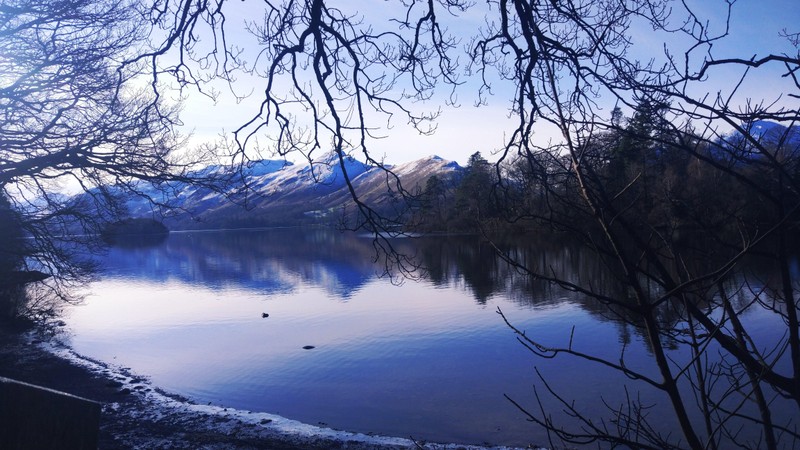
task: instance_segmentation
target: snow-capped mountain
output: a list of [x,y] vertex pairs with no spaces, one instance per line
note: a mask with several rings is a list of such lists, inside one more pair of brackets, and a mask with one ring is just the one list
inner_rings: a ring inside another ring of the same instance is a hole
[[[776,147],[780,146],[784,151],[793,152],[800,148],[800,129],[796,126],[788,127],[779,123],[769,121],[759,120],[743,126],[747,134],[762,144],[768,147]],[[736,132],[725,139],[727,145],[748,147],[750,144],[741,133]]]
[[786,126],[773,122],[760,120],[752,122],[746,129],[749,133],[757,139],[777,140],[789,130],[789,138],[798,139],[798,131],[794,129],[788,130]]
[[[141,196],[128,196],[127,201],[128,214],[132,217],[148,217],[153,215],[156,209],[163,207],[167,209],[185,209],[189,211],[200,211],[214,206],[225,195],[205,187],[179,182],[171,182],[159,186],[147,185],[140,185]],[[209,166],[190,174],[191,178],[202,179],[218,179],[221,185],[229,185],[225,191],[227,195],[234,196],[240,188],[233,180],[253,179],[267,177],[292,165],[291,162],[279,160],[259,160],[250,162],[233,170],[219,165]]]
[[338,220],[345,211],[355,211],[347,179],[360,200],[371,207],[383,211],[397,211],[401,199],[400,188],[412,194],[420,192],[431,175],[443,177],[457,174],[463,169],[456,163],[434,156],[388,168],[391,172],[365,164],[351,157],[340,159],[336,153],[330,152],[306,164],[293,164],[289,162],[272,160],[254,161],[234,171],[216,166],[206,168],[196,173],[203,175],[222,174],[227,183],[222,191],[189,185],[173,184],[166,187],[141,189],[146,196],[129,198],[127,202],[130,217],[147,217],[158,216],[158,210],[146,197],[154,198],[158,202],[177,208],[163,218],[171,229],[290,225]]

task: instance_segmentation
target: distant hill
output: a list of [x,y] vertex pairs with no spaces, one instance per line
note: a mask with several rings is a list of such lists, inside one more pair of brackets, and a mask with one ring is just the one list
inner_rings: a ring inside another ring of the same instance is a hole
[[[797,126],[787,127],[779,123],[768,121],[755,121],[748,124],[744,124],[743,127],[751,138],[767,148],[781,148],[783,154],[794,154],[800,151],[800,130]],[[734,132],[721,139],[719,145],[725,149],[751,150],[755,153],[754,157],[757,158],[758,151],[753,148],[752,142],[739,132]]]
[[[430,176],[458,176],[464,169],[456,163],[434,156],[391,167],[392,173],[348,157],[340,164],[337,154],[330,152],[308,164],[294,164],[285,161],[265,160],[251,162],[239,172],[228,174],[232,181],[223,193],[200,187],[175,183],[157,189],[145,186],[141,190],[146,196],[127,198],[127,205],[130,217],[152,217],[156,208],[146,197],[177,208],[163,219],[170,229],[218,228],[258,226],[280,226],[338,222],[343,214],[355,212],[352,196],[346,182],[345,171],[360,200],[371,207],[389,214],[395,213],[406,207],[399,192],[398,179],[404,190],[413,194],[421,191]],[[201,170],[200,174],[225,174],[225,168],[215,166]]]

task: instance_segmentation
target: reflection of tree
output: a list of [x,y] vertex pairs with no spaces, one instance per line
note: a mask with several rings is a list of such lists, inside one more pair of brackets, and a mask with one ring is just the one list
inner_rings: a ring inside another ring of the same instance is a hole
[[[346,298],[382,271],[381,267],[371,260],[374,250],[370,239],[326,229],[277,229],[271,230],[172,233],[166,242],[155,248],[151,244],[111,249],[107,258],[110,273],[122,270],[160,281],[173,277],[218,287],[232,283],[269,292],[290,290],[293,286],[290,279],[295,276],[307,283],[327,286],[333,295]],[[497,249],[530,267],[546,267],[548,272],[575,283],[591,281],[595,289],[607,296],[621,297],[626,294],[623,286],[595,253],[573,242],[551,238],[522,237],[490,243],[477,236],[465,235],[395,240],[396,248],[410,255],[416,255],[416,261],[424,270],[423,278],[435,285],[456,286],[463,284],[481,305],[494,296],[500,296],[525,306],[537,307],[569,302],[575,304],[600,319],[618,324],[621,342],[627,342],[630,332],[641,333],[639,321],[625,309],[612,309],[596,299],[554,285],[546,280],[531,277],[509,264],[497,253]],[[733,307],[742,308],[752,299],[751,291],[761,292],[767,297],[781,289],[769,260],[755,259],[743,266],[741,275],[726,283],[726,289],[737,294],[733,301]],[[674,309],[665,308],[659,317],[666,324],[674,324],[678,319]],[[733,289],[746,281],[751,287],[746,291]]]
[[[532,266],[542,266],[546,264],[552,270],[576,282],[580,280],[592,280],[601,289],[609,293],[619,288],[608,271],[604,270],[596,255],[568,241],[558,239],[523,236],[513,239],[502,239],[492,243],[478,236],[466,235],[462,236],[434,237],[414,239],[416,250],[407,253],[417,254],[421,267],[425,269],[425,276],[435,284],[447,284],[454,285],[461,282],[472,292],[478,302],[483,304],[494,295],[501,295],[522,305],[539,306],[567,300],[582,303],[586,309],[593,309],[592,303],[585,302],[582,297],[574,296],[544,280],[531,277],[510,265],[497,254],[497,248]],[[603,308],[597,307],[597,314],[606,312]]]
[[[326,229],[304,229],[245,230],[217,232],[172,232],[165,243],[154,246],[150,243],[138,246],[133,241],[123,248],[111,248],[106,259],[108,272],[123,271],[159,281],[172,277],[217,287],[233,283],[268,292],[285,291],[293,287],[291,278],[296,277],[305,282],[328,287],[333,295],[346,298],[374,277],[381,274],[381,266],[373,261],[374,251],[371,239]],[[488,242],[477,237],[464,235],[395,240],[394,245],[400,251],[416,256],[415,262],[424,269],[423,278],[435,285],[457,286],[463,284],[481,305],[494,295],[501,295],[523,305],[533,306],[551,304],[566,300],[580,303],[580,298],[568,296],[550,284],[524,275],[502,260]],[[575,279],[604,279],[592,254],[572,245],[551,240],[520,239],[504,243],[505,249],[528,261],[547,261],[565,275]],[[592,303],[585,303],[584,307],[592,311]]]
[[[499,262],[495,256],[493,250],[488,243],[472,237],[468,238],[453,239],[456,241],[447,241],[440,249],[440,259],[443,267],[449,266],[446,271],[450,274],[449,278],[454,281],[462,281],[467,288],[471,290],[477,301],[481,304],[485,304],[488,298],[500,291],[503,281],[500,274]],[[424,267],[429,268],[428,260]],[[446,272],[440,268],[437,272]]]

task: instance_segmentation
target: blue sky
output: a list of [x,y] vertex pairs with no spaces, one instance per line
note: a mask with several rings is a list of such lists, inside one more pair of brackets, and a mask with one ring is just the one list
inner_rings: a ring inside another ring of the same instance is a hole
[[[386,138],[371,144],[373,156],[386,158],[388,163],[402,163],[433,154],[464,164],[470,154],[478,150],[490,159],[493,151],[501,146],[504,139],[511,129],[511,123],[507,117],[511,85],[496,86],[495,93],[483,107],[475,108],[476,91],[474,83],[469,83],[458,91],[460,107],[452,109],[441,104],[441,98],[426,105],[435,110],[442,105],[442,113],[437,123],[437,132],[431,136],[422,136],[399,119],[393,123],[393,128],[381,131]],[[798,50],[778,33],[785,28],[794,33],[800,31],[800,0],[774,0],[770,1],[740,0],[732,8],[730,36],[715,44],[713,51],[716,57],[737,57],[746,58],[774,53],[796,54]],[[224,130],[229,132],[249,119],[260,101],[261,80],[248,80],[242,77],[236,86],[242,92],[252,89],[255,95],[239,104],[220,86],[221,95],[216,106],[206,99],[192,94],[187,102],[183,117],[188,129],[193,131],[193,144],[212,139]],[[798,100],[785,97],[786,92],[798,93],[787,80],[782,84],[773,80],[780,79],[773,70],[769,83],[755,77],[753,82],[746,85],[738,101],[769,99],[773,100],[783,94],[783,100],[789,108],[798,109]],[[635,45],[633,54],[643,59],[662,57],[664,44],[679,49],[683,43],[675,40],[675,35],[658,35],[646,26],[636,26],[632,37]],[[695,9],[702,20],[708,20],[712,30],[721,31],[721,19],[725,10],[725,2],[721,0],[692,0],[686,2]],[[712,71],[707,82],[700,86],[713,94],[719,91],[725,93],[739,77],[741,70]],[[471,33],[483,22],[482,2],[477,2],[479,7],[464,16],[450,22],[451,31],[459,35]],[[366,18],[386,16],[388,2],[359,2],[344,0],[342,8],[360,9]],[[557,132],[543,125],[537,133],[542,143],[557,137]],[[364,5],[377,6],[374,10],[365,9]]]

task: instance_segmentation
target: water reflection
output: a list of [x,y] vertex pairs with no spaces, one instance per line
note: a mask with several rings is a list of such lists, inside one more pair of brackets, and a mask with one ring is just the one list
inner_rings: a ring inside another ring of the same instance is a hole
[[[274,230],[243,230],[220,232],[173,232],[162,245],[112,247],[103,261],[105,275],[131,274],[154,281],[163,281],[173,278],[217,288],[234,283],[269,293],[290,291],[293,282],[301,281],[323,287],[333,296],[345,301],[384,269],[374,262],[376,254],[370,238],[324,229],[278,229]],[[481,305],[497,294],[510,297],[521,304],[533,305],[566,300],[554,294],[554,287],[546,281],[533,279],[516,270],[497,257],[494,246],[477,236],[449,236],[398,240],[394,245],[400,252],[412,256],[422,270],[414,276],[421,276],[436,286],[463,285]],[[589,254],[583,254],[573,245],[552,241],[533,242],[500,243],[502,249],[530,267],[546,267],[566,275],[574,281],[591,280],[599,285],[608,284],[607,275]]]
[[[177,280],[218,290],[233,286],[266,294],[291,293],[301,284],[321,287],[331,297],[345,302],[385,269],[375,262],[375,251],[371,238],[325,229],[275,229],[271,230],[243,230],[220,232],[173,232],[161,246],[130,246],[112,248],[103,263],[106,276],[124,275],[159,282]],[[399,252],[412,256],[421,269],[415,276],[420,276],[438,288],[461,287],[473,297],[478,305],[486,305],[489,299],[498,296],[526,307],[554,305],[569,302],[576,304],[601,320],[614,322],[618,329],[619,343],[630,343],[632,330],[624,319],[609,313],[607,307],[576,293],[563,290],[545,280],[533,278],[514,268],[498,257],[495,246],[527,267],[547,269],[576,284],[589,282],[597,289],[614,296],[615,282],[594,254],[581,250],[577,245],[552,239],[530,239],[491,243],[476,236],[439,236],[398,240],[393,244]]]
[[[327,229],[271,229],[255,230],[173,232],[161,245],[130,245],[112,248],[103,263],[105,275],[109,277],[121,275],[163,282],[174,279],[215,289],[235,286],[264,294],[291,293],[301,284],[321,287],[331,297],[345,302],[385,269],[375,262],[376,253],[371,238]],[[545,280],[531,277],[503,261],[497,254],[498,249],[525,267],[551,273],[564,280],[580,285],[590,285],[596,291],[618,299],[625,295],[620,283],[596,255],[569,241],[530,238],[501,240],[491,244],[478,236],[428,237],[398,240],[393,244],[399,252],[412,256],[421,271],[414,273],[439,288],[462,287],[482,306],[496,295],[525,307],[541,307],[569,302],[575,304],[599,320],[613,323],[617,327],[619,344],[630,344],[632,333],[639,333],[635,318],[622,311],[610,311],[608,307],[579,293],[563,289]],[[778,288],[769,284],[775,269],[754,258],[743,269],[753,290]],[[674,322],[678,317],[665,308],[663,322]],[[743,275],[728,282],[733,292],[743,281]],[[751,298],[743,292],[734,298],[742,305]],[[796,263],[793,270],[800,271]]]
[[[534,365],[559,391],[586,408],[590,415],[604,415],[603,399],[615,405],[632,382],[621,375],[574,358],[537,359],[520,346],[494,310],[500,306],[518,328],[534,332],[537,340],[553,347],[573,342],[584,352],[616,361],[624,344],[627,366],[652,375],[648,345],[632,318],[608,312],[608,308],[584,296],[525,275],[496,256],[495,247],[473,235],[396,240],[393,244],[423,267],[422,278],[395,287],[390,280],[376,278],[385,268],[376,261],[372,239],[330,230],[281,230],[171,233],[160,246],[111,249],[101,264],[105,271],[86,304],[75,308],[67,320],[74,331],[73,344],[80,353],[106,361],[115,360],[151,377],[156,385],[204,402],[211,401],[231,407],[277,413],[310,423],[324,422],[338,428],[443,441],[521,445],[546,442],[546,437],[503,397],[505,393],[531,406]],[[610,295],[622,295],[614,277],[594,255],[569,242],[536,238],[495,243],[499,249],[529,267],[544,269],[572,282],[586,284]],[[665,404],[656,392],[643,392],[640,399],[647,404]],[[753,264],[749,272],[768,275],[769,268]],[[660,423],[668,433],[674,424]],[[674,321],[667,311],[661,320]]]
[[112,248],[104,259],[106,275],[126,274],[157,281],[176,279],[217,289],[234,284],[268,294],[291,291],[300,281],[324,287],[331,295],[344,300],[351,296],[375,275],[375,268],[371,261],[372,251],[368,240],[359,239],[333,231],[312,229],[301,232],[294,230],[254,230],[221,232],[173,232],[163,245],[157,247],[131,248]]

